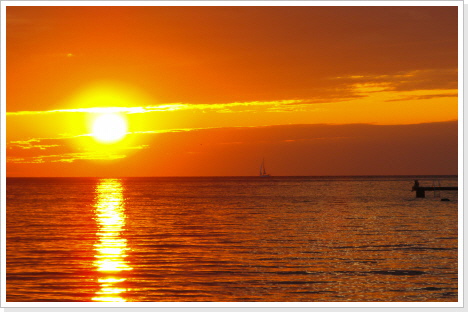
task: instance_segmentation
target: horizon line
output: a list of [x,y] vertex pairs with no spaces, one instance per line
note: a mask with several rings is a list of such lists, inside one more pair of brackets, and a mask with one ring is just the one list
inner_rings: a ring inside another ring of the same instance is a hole
[[[267,180],[269,179],[267,178],[256,175],[214,175],[212,176],[6,176],[6,178],[96,178],[103,179],[107,178],[111,179],[128,178],[261,178]],[[308,177],[414,177],[437,176],[459,176],[459,174],[366,174],[364,175],[272,175],[268,178],[277,178]]]

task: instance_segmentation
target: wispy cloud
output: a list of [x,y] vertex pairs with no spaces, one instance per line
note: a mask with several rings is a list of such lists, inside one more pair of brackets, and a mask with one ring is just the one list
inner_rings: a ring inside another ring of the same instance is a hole
[[53,155],[42,155],[26,157],[7,157],[7,163],[39,163],[54,162],[71,163],[78,160],[110,160],[121,159],[126,157],[126,155],[112,154],[107,153],[89,152],[83,152],[79,153],[69,153]]
[[[221,103],[167,103],[154,105],[127,107],[122,106],[114,107],[90,107],[67,109],[60,109],[40,111],[24,111],[6,112],[7,116],[67,113],[88,113],[97,114],[112,113],[137,114],[155,112],[165,112],[189,110],[214,111],[218,113],[245,112],[256,110],[260,107],[264,107],[267,112],[285,112],[307,110],[311,110],[310,104],[322,104],[348,101],[366,97],[374,93],[391,91],[396,92],[405,92],[423,90],[430,92],[437,90],[458,90],[458,69],[454,69],[440,69],[416,70],[394,74],[378,75],[352,75],[335,77],[330,79],[336,83],[333,89],[326,90],[310,98],[263,101],[256,101]],[[417,99],[422,100],[433,98],[434,94],[426,96],[412,97],[411,100]],[[452,91],[448,96],[454,96]],[[405,100],[404,95],[401,100]]]
[[149,145],[139,145],[141,146],[128,147],[125,149],[132,150],[140,150],[149,148]]
[[435,94],[421,95],[407,96],[395,99],[386,100],[386,102],[403,101],[420,100],[424,100],[436,98],[455,97],[459,96],[458,95],[458,93],[448,93],[446,94]]
[[43,150],[53,147],[58,147],[62,145],[56,144],[38,144],[43,140],[45,139],[34,138],[36,139],[32,139],[21,141],[13,141],[9,142],[9,147],[11,148],[16,147],[22,149],[33,149],[35,148]]
[[356,75],[342,76],[334,78],[341,81],[345,85],[349,85],[361,91],[371,92],[374,91],[405,91],[428,90],[456,90],[458,87],[458,71],[455,67],[454,69],[437,69],[417,70],[387,75]]
[[111,113],[142,113],[146,110],[142,107],[95,107],[93,108],[87,108],[65,109],[56,110],[38,111],[26,111],[10,112],[6,112],[7,116],[24,115],[46,114],[63,113],[94,113],[98,114]]
[[298,105],[304,105],[322,103],[340,100],[338,99],[328,99],[295,99],[289,100],[267,101],[235,102],[231,103],[205,104],[177,103],[172,103],[156,105],[132,107],[96,107],[86,108],[64,109],[41,111],[27,111],[7,112],[7,116],[29,115],[40,114],[73,113],[92,113],[96,114],[113,113],[118,113],[133,114],[153,112],[162,112],[188,110],[210,110],[222,113],[227,113],[235,111],[241,111],[246,112],[245,107],[263,106],[269,108],[273,111],[279,111],[281,107],[284,110],[292,109],[293,106]]
[[111,160],[125,158],[130,150],[141,150],[148,149],[150,145],[144,144],[138,145],[124,146],[110,150],[96,150],[88,148],[78,152],[74,149],[72,141],[81,137],[91,136],[87,134],[86,135],[70,136],[64,136],[56,138],[35,138],[27,140],[11,141],[7,143],[7,163],[37,163],[56,162],[71,163],[78,160]]

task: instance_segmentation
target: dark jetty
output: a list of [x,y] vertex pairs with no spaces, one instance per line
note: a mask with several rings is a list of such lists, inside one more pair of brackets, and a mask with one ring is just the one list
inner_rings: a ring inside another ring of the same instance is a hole
[[452,187],[442,187],[438,186],[438,187],[433,186],[429,187],[425,187],[419,186],[419,181],[417,180],[415,180],[415,182],[412,188],[412,191],[416,191],[416,198],[425,198],[425,192],[428,191],[458,191],[458,186]]

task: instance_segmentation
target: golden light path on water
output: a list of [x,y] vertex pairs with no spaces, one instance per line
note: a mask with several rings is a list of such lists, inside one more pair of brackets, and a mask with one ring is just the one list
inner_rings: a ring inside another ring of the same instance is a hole
[[95,255],[94,265],[99,273],[98,281],[100,285],[100,290],[96,292],[96,296],[91,300],[105,302],[122,302],[126,301],[123,295],[128,290],[123,287],[119,287],[126,279],[121,273],[132,269],[126,260],[127,240],[121,237],[121,233],[125,225],[125,204],[122,191],[123,189],[120,179],[101,179],[96,187],[96,201],[95,208],[96,220],[98,224],[97,236],[99,237],[99,241],[94,245]]

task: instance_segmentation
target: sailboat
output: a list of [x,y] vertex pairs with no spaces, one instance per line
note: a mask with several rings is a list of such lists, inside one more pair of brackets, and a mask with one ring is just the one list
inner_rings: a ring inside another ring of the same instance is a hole
[[260,177],[270,177],[270,174],[267,174],[266,171],[264,163],[264,158],[260,167]]

